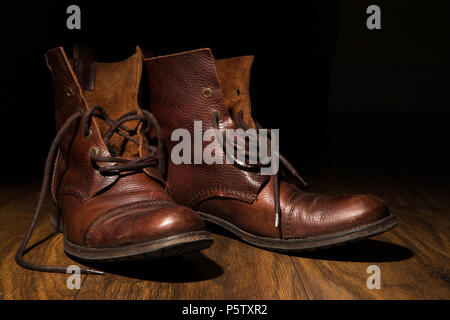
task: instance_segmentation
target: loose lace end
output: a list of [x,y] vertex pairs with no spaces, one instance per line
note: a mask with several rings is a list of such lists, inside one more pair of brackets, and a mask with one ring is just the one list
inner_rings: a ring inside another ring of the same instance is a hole
[[275,227],[278,228],[279,226],[279,222],[280,218],[279,220],[280,216],[278,212],[277,212],[275,216]]
[[86,274],[104,275],[104,272],[96,270],[88,269],[86,269],[84,270]]

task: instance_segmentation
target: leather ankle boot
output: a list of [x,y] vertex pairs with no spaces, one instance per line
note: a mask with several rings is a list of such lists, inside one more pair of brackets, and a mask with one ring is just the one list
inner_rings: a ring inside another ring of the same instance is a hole
[[[262,248],[284,251],[289,250],[293,251],[330,246],[368,237],[391,229],[397,224],[396,219],[381,200],[373,196],[363,195],[336,197],[314,194],[303,190],[306,184],[289,162],[280,154],[280,171],[272,175],[262,175],[252,167],[237,164],[201,164],[187,163],[175,164],[172,159],[168,160],[167,181],[170,193],[177,202],[195,209],[203,219],[228,229],[246,242]],[[144,62],[148,73],[150,96],[150,109],[161,125],[163,137],[168,156],[178,141],[171,141],[171,134],[175,129],[184,128],[194,137],[194,121],[202,121],[202,133],[211,128],[228,129],[261,129],[251,116],[249,92],[249,78],[253,57],[249,56],[215,61],[209,48],[171,55],[146,58]]]
[[[123,61],[112,63],[93,62],[91,51],[77,46],[73,58],[69,61],[62,47],[47,51],[46,60],[51,73],[55,96],[55,116],[57,133],[47,159],[41,193],[32,223],[16,256],[16,261],[23,267],[35,270],[66,273],[65,267],[39,265],[23,260],[24,250],[34,229],[45,195],[48,184],[51,184],[51,199],[55,206],[52,223],[59,231],[64,232],[64,248],[66,253],[79,259],[97,262],[105,262],[165,257],[203,249],[212,245],[212,239],[201,218],[191,209],[174,203],[166,191],[163,178],[164,162],[160,129],[157,121],[151,113],[138,107],[138,97],[142,68],[142,54],[138,48],[134,55]],[[156,142],[150,141],[150,131],[155,132]],[[81,269],[85,273],[96,271]]]

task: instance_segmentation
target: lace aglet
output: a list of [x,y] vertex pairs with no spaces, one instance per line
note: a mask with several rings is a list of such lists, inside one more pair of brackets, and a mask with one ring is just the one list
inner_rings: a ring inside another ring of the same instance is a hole
[[277,212],[275,216],[275,227],[278,228],[279,226],[279,213]]
[[306,181],[299,175],[297,176],[299,177],[301,182],[303,183],[304,187],[307,187],[308,185]]
[[85,271],[85,273],[89,274],[104,275],[104,272],[96,270],[88,269],[83,270]]

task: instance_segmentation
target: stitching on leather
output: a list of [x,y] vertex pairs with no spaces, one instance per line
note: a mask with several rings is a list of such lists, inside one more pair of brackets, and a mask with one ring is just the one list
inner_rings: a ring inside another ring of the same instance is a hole
[[[72,69],[65,53],[62,49],[58,49],[58,50],[52,53],[56,58],[55,63],[59,69],[63,69],[65,71],[55,73],[60,81],[63,83],[63,86],[75,86],[74,94],[73,98],[77,101],[68,102],[69,104],[76,105],[80,106],[83,110],[88,110],[88,104],[81,92],[81,88],[77,78]],[[82,202],[103,190],[119,179],[116,177],[112,179],[105,177],[100,181],[93,184],[94,192],[90,195],[83,192],[82,198],[78,200]],[[93,131],[95,131],[95,135],[99,137],[101,136],[97,125],[94,118],[93,121],[95,124]],[[104,150],[107,148],[102,148],[100,149]],[[79,195],[82,193],[76,193]]]
[[58,178],[57,175],[59,164],[61,160],[61,151],[59,147],[58,150],[57,155],[56,157],[53,164],[52,176],[50,188],[51,194],[53,200],[57,205],[57,200],[58,194],[57,196],[58,190],[58,186],[60,181],[56,182],[57,178]]
[[70,70],[68,70],[68,69],[62,55],[62,53],[59,49],[58,51],[53,54],[57,57],[56,58],[55,63],[57,64],[57,68],[59,69],[63,69],[64,71],[60,73],[61,72],[58,72],[56,73],[58,78],[61,77],[60,79],[61,79],[64,86],[65,82],[69,82],[70,84],[70,79],[68,76],[68,72],[70,75]]
[[116,216],[126,212],[126,210],[130,210],[142,208],[150,208],[156,205],[165,204],[170,204],[174,205],[173,201],[167,200],[162,200],[158,201],[152,200],[146,200],[113,208],[109,210],[97,217],[88,225],[87,230],[83,239],[84,245],[90,241],[93,231],[96,226],[109,219]]
[[80,202],[83,202],[81,201],[89,196],[84,192],[79,189],[76,185],[70,184],[66,184],[58,190],[58,198],[62,195],[72,195],[76,197]]
[[60,65],[65,70],[64,75],[66,79],[64,79],[69,81],[67,82],[73,82],[77,88],[76,87],[77,90],[76,95],[77,99],[81,100],[79,96],[80,90],[80,85],[75,75],[74,75],[72,70],[70,69],[66,60],[64,57],[63,53],[60,48],[60,50],[58,50],[57,59]]
[[232,195],[236,195],[244,198],[248,198],[253,199],[257,196],[253,193],[249,193],[238,191],[232,189],[220,187],[213,187],[201,191],[195,194],[186,200],[184,201],[184,205],[190,205],[201,197],[206,196],[210,194],[214,195],[215,192],[226,192]]
[[[289,236],[291,233],[291,223],[294,209],[297,207],[297,203],[294,203],[291,207],[288,213],[286,223],[286,235],[284,236]],[[297,191],[293,193],[293,194],[289,199],[287,202],[289,205],[294,199],[298,199],[296,198],[302,194],[298,191]]]
[[62,69],[65,71],[55,73],[60,80],[63,84],[63,86],[68,85],[72,87],[73,84],[75,87],[74,94],[73,98],[77,99],[76,103],[82,106],[85,111],[88,107],[87,103],[81,93],[80,85],[77,78],[73,72],[70,66],[70,61],[66,60],[64,51],[62,49],[58,49],[57,52],[53,52],[53,54],[56,58],[55,62],[57,65],[57,67]]

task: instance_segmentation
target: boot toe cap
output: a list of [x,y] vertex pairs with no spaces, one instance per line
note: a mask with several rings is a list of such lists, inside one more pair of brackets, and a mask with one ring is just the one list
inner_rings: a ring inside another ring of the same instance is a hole
[[350,197],[349,202],[348,214],[355,226],[373,223],[386,217],[390,214],[387,206],[384,201],[377,197],[372,195],[361,194]]
[[291,223],[289,224],[288,235],[289,238],[300,238],[321,236],[345,231],[374,223],[390,215],[387,205],[380,198],[370,195],[361,195],[342,197],[335,197],[313,196],[306,202],[309,204],[302,206],[297,206],[297,210],[291,213]]
[[92,247],[111,247],[141,243],[157,240],[180,234],[205,230],[204,224],[200,217],[192,210],[186,207],[172,204],[168,206],[161,206],[157,208],[142,208],[138,210],[125,210],[105,219],[100,219],[93,222],[87,231],[85,238],[85,245]]

